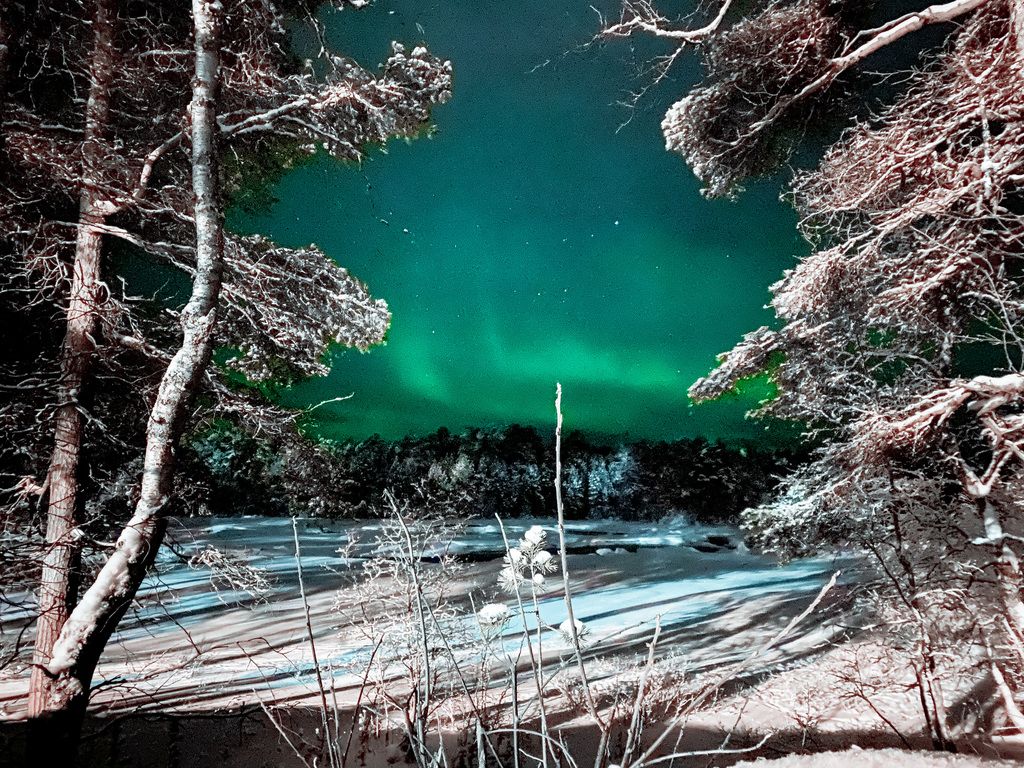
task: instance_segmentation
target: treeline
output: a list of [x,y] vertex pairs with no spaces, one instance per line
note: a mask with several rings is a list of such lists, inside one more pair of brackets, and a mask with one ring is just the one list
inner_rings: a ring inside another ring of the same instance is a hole
[[[547,516],[555,513],[553,440],[534,428],[515,425],[499,429],[471,429],[459,435],[442,428],[433,434],[390,441],[375,436],[366,440],[314,445],[300,439],[271,447],[223,422],[194,438],[190,443],[193,510],[214,514],[311,515],[329,517],[374,517],[386,489],[410,504],[436,506],[468,515]],[[667,442],[634,442],[608,446],[574,431],[563,442],[563,488],[567,515],[572,518],[611,516],[652,519],[683,512],[704,520],[733,520],[747,507],[760,503],[800,458],[793,453],[762,451],[753,446],[735,447],[698,438]]]

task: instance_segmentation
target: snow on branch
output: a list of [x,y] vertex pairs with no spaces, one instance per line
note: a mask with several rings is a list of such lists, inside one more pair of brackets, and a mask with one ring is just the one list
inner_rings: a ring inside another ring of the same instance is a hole
[[325,358],[331,344],[338,344],[364,351],[384,340],[391,316],[385,300],[372,298],[364,284],[335,263],[315,246],[298,249],[280,247],[261,237],[231,237],[227,239],[224,294],[226,311],[219,328],[222,343],[238,350],[239,354],[228,361],[228,365],[254,381],[266,380],[278,373],[280,364],[303,376],[326,375],[330,369]]
[[[1022,246],[1018,204],[1024,191],[1024,97],[1019,87],[1021,54],[1016,45],[1011,20],[1003,6],[992,5],[971,16],[950,46],[931,67],[914,75],[904,95],[875,119],[852,127],[826,154],[819,169],[797,176],[793,192],[806,237],[827,246],[806,257],[772,287],[773,307],[785,324],[778,332],[780,349],[786,354],[776,375],[781,395],[766,408],[774,415],[810,423],[825,421],[835,427],[861,421],[866,413],[898,413],[956,384],[949,368],[958,345],[978,342],[996,346],[1009,371],[1024,345],[1019,329],[1024,318],[1024,298],[1013,271]],[[751,355],[745,344],[735,350],[740,361]],[[897,428],[893,440],[916,439]],[[726,369],[723,382],[736,379]]]
[[905,95],[874,121],[859,123],[827,152],[818,170],[798,177],[795,193],[807,226],[846,229],[865,223],[877,227],[880,233],[890,233],[921,219],[959,208],[973,213],[997,207],[1008,190],[1015,188],[1022,164],[1020,118],[1024,105],[1019,87],[1019,57],[1014,41],[1007,33],[1008,20],[1004,14],[986,13],[977,15],[960,34],[954,46],[930,70],[915,74]]
[[998,427],[997,412],[1000,408],[1020,401],[1024,396],[1024,374],[1014,373],[996,377],[984,376],[954,381],[951,385],[929,393],[897,412],[868,414],[852,426],[852,437],[845,453],[851,463],[875,463],[884,456],[913,455],[932,448],[936,441],[936,434],[947,425],[960,408],[966,406],[984,423],[995,446],[1011,439],[1018,443],[1024,436],[1018,425],[1013,431]]
[[734,193],[741,179],[764,172],[778,162],[778,155],[769,135],[752,130],[752,126],[768,119],[778,103],[795,98],[807,84],[829,70],[831,59],[841,47],[840,26],[836,18],[824,12],[821,3],[809,0],[788,5],[775,4],[760,14],[744,19],[708,41],[704,49],[708,76],[705,83],[671,106],[661,123],[667,149],[681,154],[696,176],[706,185],[705,193],[710,196],[726,196]]
[[828,302],[849,276],[851,266],[842,248],[833,248],[814,253],[803,260],[793,269],[786,272],[784,279],[772,285],[773,300],[772,305],[778,317],[788,320],[811,314]]
[[732,351],[719,356],[719,365],[705,377],[694,383],[688,390],[689,397],[697,403],[717,398],[734,387],[740,380],[756,375],[764,371],[773,353],[781,347],[778,333],[764,326],[746,335]]
[[732,4],[732,0],[723,0],[715,16],[705,25],[689,29],[672,29],[668,20],[659,12],[649,0],[624,0],[620,20],[603,28],[601,35],[606,38],[617,37],[628,37],[638,32],[676,41],[683,44],[696,44],[704,41],[717,31],[721,25]]
[[[254,84],[251,71],[238,71],[235,80],[227,79],[228,93],[234,90],[246,103],[244,108],[224,115],[219,120],[222,131],[230,138],[271,131],[304,139],[321,146],[334,156],[356,160],[361,158],[365,145],[382,143],[394,136],[413,136],[421,130],[429,119],[431,106],[447,101],[451,93],[452,65],[431,55],[423,46],[408,51],[400,43],[392,43],[392,53],[377,76],[350,60],[335,56],[330,57],[330,73],[322,80],[309,71],[270,81],[263,79]],[[253,96],[262,108],[253,109]]]
[[730,3],[724,3],[715,18],[705,26],[691,30],[674,30],[649,2],[626,3],[621,21],[605,29],[605,37],[626,36],[638,32],[704,46],[707,80],[670,108],[661,124],[668,149],[682,155],[695,174],[706,185],[705,194],[712,196],[735,195],[743,178],[759,175],[776,167],[788,152],[786,133],[806,119],[815,106],[811,97],[826,91],[839,76],[896,41],[929,25],[953,21],[987,5],[997,5],[991,0],[955,0],[905,14],[877,28],[851,34],[846,19],[853,4],[800,0],[791,3],[777,2],[721,31]]

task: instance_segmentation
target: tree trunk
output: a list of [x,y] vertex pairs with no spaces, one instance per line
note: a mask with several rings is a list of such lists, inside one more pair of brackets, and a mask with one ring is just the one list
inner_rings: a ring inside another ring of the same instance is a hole
[[1017,52],[1018,60],[1018,68],[1024,70],[1024,0],[1010,0],[1010,30]]
[[9,19],[10,11],[10,0],[0,0],[0,95],[6,105],[7,85],[7,79],[9,67],[12,26]]
[[1017,640],[1024,640],[1024,600],[1021,593],[1023,584],[1021,570],[1017,555],[1008,542],[1003,529],[1001,516],[997,505],[986,495],[977,499],[976,503],[983,521],[986,538],[993,542],[995,561],[995,574],[1000,593],[1004,615]]
[[46,700],[47,712],[69,722],[61,735],[64,739],[76,740],[87,703],[93,672],[107,641],[134,598],[162,542],[172,496],[176,446],[187,419],[189,404],[202,379],[212,353],[214,328],[223,266],[223,236],[217,165],[216,95],[219,78],[219,31],[222,6],[215,0],[193,0],[196,64],[191,111],[191,130],[197,266],[191,296],[181,314],[182,342],[163,375],[149,420],[140,497],[131,519],[120,534],[115,549],[65,623],[45,669],[53,696]]
[[104,154],[103,141],[109,118],[110,87],[114,74],[114,42],[117,11],[115,0],[95,0],[92,23],[94,41],[90,59],[90,88],[86,107],[79,205],[80,211],[70,293],[66,312],[67,326],[60,355],[61,376],[54,424],[55,442],[47,477],[48,498],[46,544],[38,599],[39,605],[29,697],[29,715],[36,718],[52,710],[62,697],[43,670],[76,596],[75,576],[80,548],[75,537],[79,463],[83,424],[80,399],[89,377],[102,294],[100,278],[101,234],[97,226],[104,224],[108,207],[101,194]]

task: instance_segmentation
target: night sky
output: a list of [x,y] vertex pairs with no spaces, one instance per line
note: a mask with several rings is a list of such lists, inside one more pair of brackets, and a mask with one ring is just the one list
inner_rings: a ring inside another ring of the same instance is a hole
[[[713,438],[771,440],[773,433],[743,415],[764,389],[695,408],[688,403],[685,389],[745,332],[771,320],[767,289],[804,249],[794,230],[795,213],[778,198],[782,177],[751,185],[737,202],[705,200],[682,158],[665,152],[659,124],[666,107],[699,78],[698,62],[690,55],[632,111],[617,102],[651,80],[639,70],[651,56],[666,50],[655,41],[620,41],[585,47],[600,23],[588,0],[530,2],[377,0],[367,11],[325,12],[332,46],[372,68],[387,57],[391,39],[427,46],[454,63],[454,99],[435,110],[435,135],[408,143],[395,141],[357,167],[322,157],[291,172],[272,190],[278,201],[266,215],[233,211],[228,223],[238,230],[263,232],[284,245],[316,243],[390,304],[394,317],[387,344],[366,354],[341,350],[329,377],[300,383],[282,396],[290,406],[356,393],[352,399],[318,408],[314,432],[334,438],[383,436],[515,423],[550,426],[555,381],[563,382],[566,427],[608,436],[657,439],[701,435]],[[618,1],[599,3],[610,13]]]

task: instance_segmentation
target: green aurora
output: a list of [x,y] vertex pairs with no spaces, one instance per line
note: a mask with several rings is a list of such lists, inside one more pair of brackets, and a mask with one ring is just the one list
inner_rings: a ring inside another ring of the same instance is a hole
[[[387,344],[366,354],[339,350],[329,377],[301,382],[280,395],[285,405],[306,405],[353,393],[354,398],[317,408],[313,431],[328,438],[363,438],[515,423],[550,426],[555,381],[563,382],[567,427],[605,436],[660,439],[696,436],[771,443],[780,430],[743,417],[767,390],[753,385],[746,394],[698,407],[690,406],[685,389],[745,332],[772,320],[767,289],[804,249],[795,232],[795,213],[779,199],[780,178],[752,185],[737,202],[707,201],[680,157],[665,152],[658,124],[667,106],[699,78],[698,61],[688,56],[631,111],[617,102],[652,80],[639,69],[664,48],[649,40],[586,45],[600,24],[589,0],[548,0],[536,3],[380,0],[364,11],[324,12],[330,44],[369,66],[385,58],[390,40],[427,44],[455,66],[455,97],[436,111],[434,136],[373,151],[360,168],[320,157],[289,172],[271,191],[276,201],[267,212],[232,211],[228,224],[239,231],[263,233],[288,246],[315,242],[389,302],[394,317]],[[603,9],[611,14],[618,0],[605,1]]]

